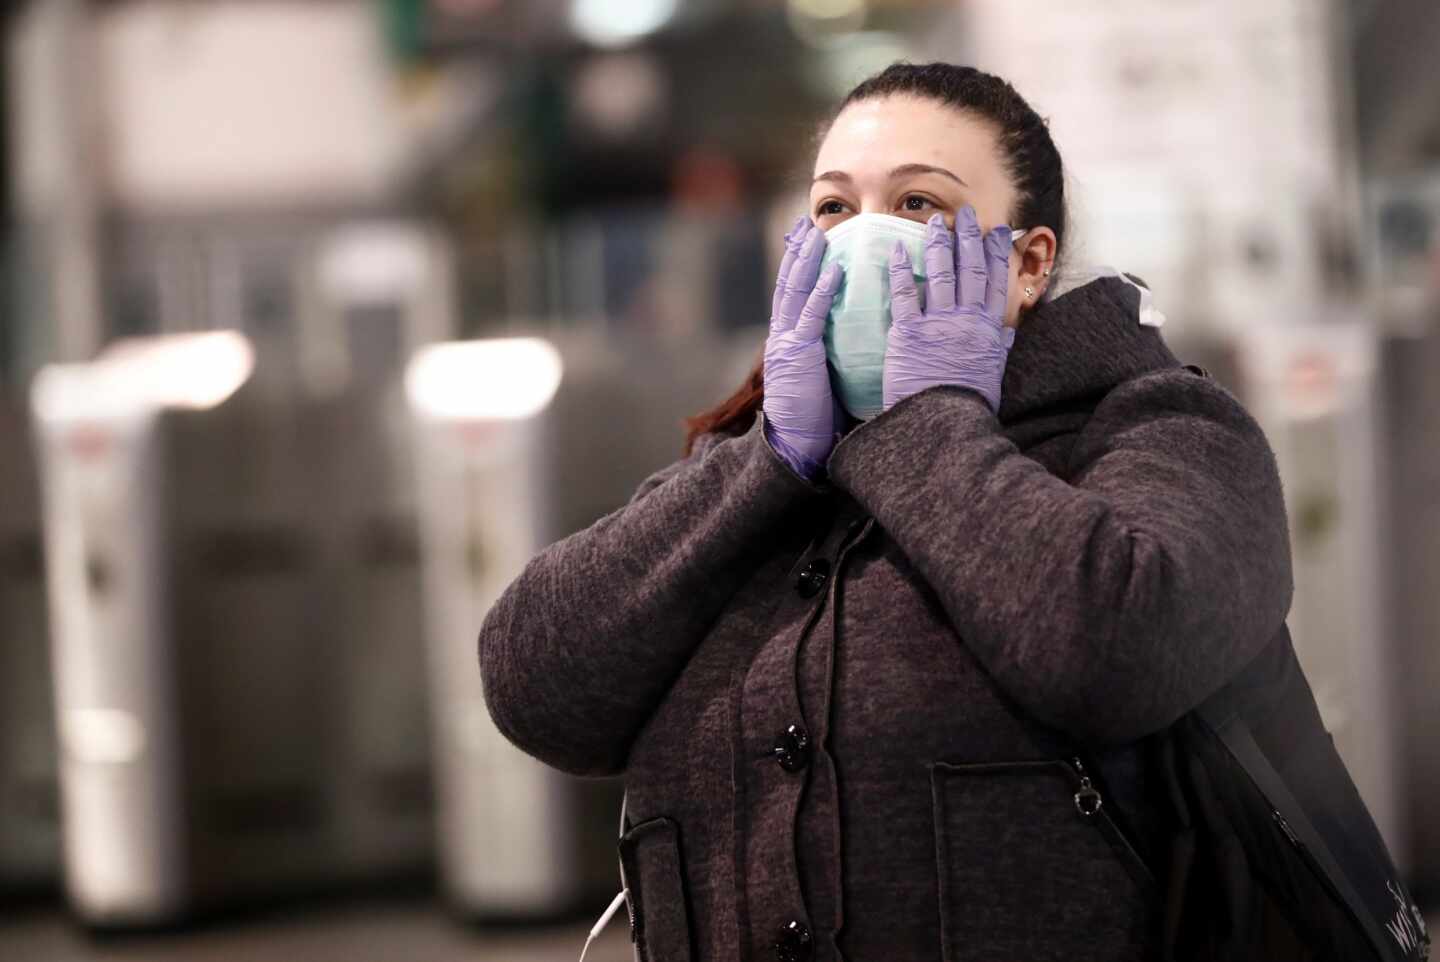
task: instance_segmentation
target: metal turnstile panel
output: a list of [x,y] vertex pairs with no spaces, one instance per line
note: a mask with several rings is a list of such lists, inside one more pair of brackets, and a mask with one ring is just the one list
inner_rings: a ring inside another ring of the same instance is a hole
[[7,454],[0,461],[0,757],[0,899],[8,893],[46,889],[59,882],[59,835],[56,740],[54,730],[39,498],[28,415],[19,399],[0,395],[0,442]]
[[428,877],[433,870],[434,835],[428,692],[423,626],[413,451],[413,427],[396,384],[347,393],[324,404],[326,446],[323,458],[312,456],[309,464],[324,477],[327,506],[322,544],[326,580],[334,585],[335,619],[328,634],[328,670],[334,687],[335,741],[328,755],[329,798],[344,871],[352,877]]
[[417,443],[427,639],[430,651],[442,870],[448,896],[461,910],[480,915],[547,915],[581,904],[603,904],[617,887],[614,841],[622,786],[618,779],[580,779],[560,773],[525,755],[497,731],[484,704],[475,651],[476,632],[490,606],[541,548],[626,504],[643,477],[680,457],[682,419],[730,394],[754,362],[764,335],[678,341],[669,345],[640,338],[579,332],[549,341],[495,341],[436,346],[413,361],[407,381],[419,431]]

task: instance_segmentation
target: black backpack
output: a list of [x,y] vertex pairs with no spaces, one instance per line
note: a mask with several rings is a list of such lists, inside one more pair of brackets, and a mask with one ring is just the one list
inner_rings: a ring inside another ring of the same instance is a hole
[[1424,962],[1431,944],[1420,912],[1401,881],[1386,847],[1323,722],[1286,630],[1230,684],[1157,737],[1155,762],[1173,810],[1175,829],[1170,839],[1170,873],[1164,884],[1164,958],[1169,962],[1209,960],[1315,960],[1319,962]]
[[[1421,914],[1399,877],[1390,854],[1327,731],[1286,629],[1229,684],[1152,740],[1152,761],[1171,805],[1174,829],[1169,839],[1169,875],[1163,881],[1165,962],[1312,960],[1322,962],[1424,962],[1431,943]],[[1209,376],[1202,367],[1185,365],[1200,376]]]

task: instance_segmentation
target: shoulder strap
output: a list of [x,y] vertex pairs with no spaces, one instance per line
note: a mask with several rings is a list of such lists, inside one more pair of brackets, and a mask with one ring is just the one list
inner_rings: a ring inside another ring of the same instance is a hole
[[1228,717],[1211,702],[1195,708],[1195,713],[1212,729],[1254,782],[1274,809],[1313,858],[1345,903],[1351,914],[1361,926],[1380,960],[1392,957],[1383,932],[1298,801],[1255,741],[1248,727],[1242,719],[1233,714]]

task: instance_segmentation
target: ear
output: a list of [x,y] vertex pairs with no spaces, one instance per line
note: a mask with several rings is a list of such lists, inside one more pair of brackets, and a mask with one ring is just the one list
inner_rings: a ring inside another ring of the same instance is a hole
[[[1042,226],[1031,230],[1021,241],[1019,267],[1017,285],[1022,294],[1021,309],[1029,309],[1038,304],[1053,277],[1053,265],[1058,249],[1057,237],[1050,228]],[[1033,296],[1025,296],[1026,287],[1034,291]]]

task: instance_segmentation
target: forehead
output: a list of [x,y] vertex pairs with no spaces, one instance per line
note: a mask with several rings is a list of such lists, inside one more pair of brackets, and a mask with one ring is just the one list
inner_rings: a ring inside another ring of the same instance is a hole
[[859,181],[880,176],[900,164],[917,163],[934,165],[950,170],[978,190],[1008,186],[997,150],[996,138],[989,125],[973,116],[922,97],[892,96],[853,103],[838,114],[817,153],[814,172],[845,171]]

